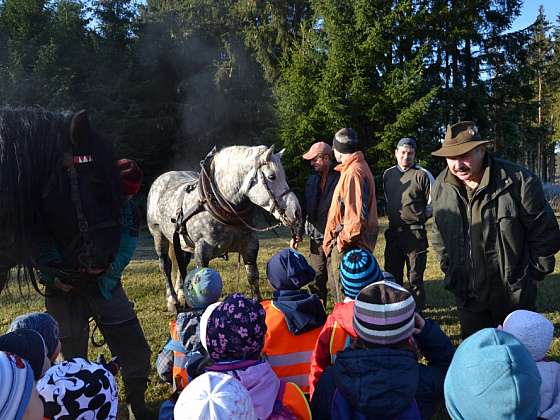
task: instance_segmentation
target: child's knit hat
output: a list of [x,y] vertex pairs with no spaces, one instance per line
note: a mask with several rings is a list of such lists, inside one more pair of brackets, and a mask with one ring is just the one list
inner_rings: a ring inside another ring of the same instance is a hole
[[245,420],[257,420],[251,397],[245,387],[235,378],[227,374],[216,372],[207,372],[193,380],[181,393],[174,409],[174,417],[178,420],[196,420],[200,419],[215,420],[228,420],[232,419]]
[[38,383],[36,387],[40,397],[43,401],[45,417],[53,420],[72,419],[99,419],[116,420],[118,404],[118,391],[116,382],[113,374],[100,364],[94,363],[81,358],[74,358],[52,366]]
[[362,289],[356,299],[354,308],[353,325],[356,334],[366,342],[384,345],[394,344],[405,340],[411,336],[414,326],[415,301],[410,292],[396,283],[386,280],[382,280],[369,285]]
[[455,353],[444,382],[444,392],[447,411],[453,420],[490,419],[501,419],[524,420],[536,418],[540,403],[540,394],[541,378],[535,362],[524,346],[512,334],[493,328],[481,330],[464,340]]
[[368,250],[357,248],[350,250],[343,255],[339,270],[341,287],[345,296],[354,299],[363,288],[368,285],[382,279],[383,277],[381,269],[376,259]]
[[11,323],[7,332],[12,332],[19,329],[31,329],[37,331],[42,337],[47,348],[49,360],[52,357],[58,346],[59,340],[59,326],[57,321],[49,314],[45,312],[32,312],[17,317]]
[[267,328],[265,321],[266,314],[261,304],[238,293],[227,296],[222,302],[210,305],[203,314],[200,321],[200,331],[201,341],[211,359],[216,362],[221,361],[229,361],[253,359],[258,359],[264,346],[264,340]]
[[23,419],[24,414],[31,398],[34,382],[33,373],[31,368],[27,361],[12,353],[0,351],[0,419],[11,420],[19,420]]
[[267,277],[272,287],[276,290],[298,290],[313,281],[315,277],[315,271],[308,263],[303,255],[289,248],[285,248],[274,255],[267,264]]
[[186,302],[189,307],[193,309],[204,309],[209,305],[219,300],[222,292],[223,284],[220,274],[213,269],[204,267],[205,268],[197,268],[189,272],[185,279],[183,290]]
[[508,315],[503,323],[502,330],[511,334],[517,338],[527,349],[535,361],[539,361],[543,360],[551,345],[554,333],[554,327],[551,321],[542,315],[533,311],[523,310],[516,310]]

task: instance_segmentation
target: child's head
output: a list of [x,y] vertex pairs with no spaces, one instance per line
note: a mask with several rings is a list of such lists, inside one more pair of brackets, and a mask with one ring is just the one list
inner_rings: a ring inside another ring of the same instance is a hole
[[508,315],[503,323],[502,330],[511,334],[517,338],[527,349],[535,361],[539,361],[543,360],[551,345],[554,333],[554,327],[551,321],[542,315],[533,311],[521,310],[516,310]]
[[355,299],[359,292],[366,286],[375,282],[383,279],[383,275],[380,267],[376,259],[368,250],[357,248],[350,250],[344,254],[339,268],[341,289],[347,298]]
[[35,387],[35,383],[32,370],[27,361],[12,353],[0,351],[0,418],[4,420],[42,420],[43,416],[43,406],[38,397]]
[[444,386],[445,400],[448,412],[453,420],[464,419],[535,419],[539,408],[541,379],[535,362],[524,346],[511,334],[492,328],[486,328],[467,338],[457,349],[446,376]]
[[60,353],[61,345],[59,335],[59,326],[57,321],[52,316],[47,313],[41,312],[32,312],[19,316],[13,320],[7,332],[11,332],[20,329],[31,329],[36,331],[42,336],[46,346],[47,347],[48,357],[53,363]]
[[219,300],[222,292],[223,284],[220,274],[211,268],[196,268],[187,274],[183,287],[186,303],[192,309],[204,309],[213,303]]
[[41,378],[46,371],[50,368],[51,363],[47,356],[47,351],[46,346],[42,337],[37,331],[30,329],[18,329],[14,331],[0,336],[0,351],[14,353],[28,361],[33,371],[35,380]]
[[180,395],[174,409],[174,417],[178,420],[196,420],[200,419],[217,420],[228,420],[232,419],[247,420],[257,420],[251,397],[245,387],[236,379],[229,375],[216,372],[208,372],[194,379]]
[[259,359],[262,351],[266,332],[265,313],[261,305],[257,302],[247,298],[242,294],[236,293],[228,296],[221,302],[210,305],[202,315],[200,323],[200,334],[201,342],[214,362],[254,359]]
[[44,416],[52,420],[71,418],[116,419],[118,404],[118,391],[114,376],[106,369],[102,365],[79,358],[75,358],[55,365],[48,370],[45,375],[37,384],[37,390],[44,404]]
[[408,340],[412,335],[415,323],[415,301],[411,294],[403,287],[393,282],[386,280],[382,280],[364,287],[359,293],[355,301],[353,321],[353,327],[358,337],[366,343],[385,346],[391,346]]
[[266,265],[267,277],[271,286],[276,290],[297,290],[305,286],[313,281],[315,277],[315,271],[308,263],[303,255],[289,248],[284,248],[273,256]]

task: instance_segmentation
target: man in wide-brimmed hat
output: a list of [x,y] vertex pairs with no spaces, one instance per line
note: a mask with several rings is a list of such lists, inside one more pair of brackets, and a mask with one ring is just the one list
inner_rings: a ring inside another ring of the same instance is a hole
[[442,270],[445,274],[445,287],[455,294],[463,339],[484,327],[495,327],[501,323],[507,314],[516,309],[536,310],[537,282],[554,269],[555,261],[554,255],[560,248],[560,232],[554,213],[545,198],[540,179],[525,168],[511,162],[496,158],[486,151],[486,146],[492,140],[483,140],[474,122],[464,121],[448,127],[442,147],[431,154],[446,158],[447,167],[437,178],[432,191],[433,209],[433,246],[439,257]]

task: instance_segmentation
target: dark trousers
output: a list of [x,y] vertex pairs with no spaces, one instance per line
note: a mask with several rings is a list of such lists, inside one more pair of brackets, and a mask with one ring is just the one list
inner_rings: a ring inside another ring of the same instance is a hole
[[327,285],[330,281],[331,273],[329,267],[330,261],[330,257],[327,257],[324,252],[322,246],[322,241],[318,242],[312,238],[310,238],[310,249],[309,262],[311,266],[315,271],[315,277],[313,283],[308,285],[310,292],[316,294],[323,302],[326,307],[326,305],[328,292]]
[[47,292],[46,303],[47,312],[58,321],[60,329],[60,338],[62,346],[61,353],[62,358],[66,360],[75,357],[88,358],[88,342],[90,330],[89,323],[89,317],[94,318],[113,356],[119,356],[127,403],[140,406],[144,405],[144,393],[146,389],[150,368],[150,360],[151,352],[133,307],[120,283],[115,289],[111,300],[106,300],[99,292],[96,285],[80,292],[73,291],[66,293],[56,289],[49,288]]
[[384,255],[385,261],[385,271],[391,273],[399,284],[403,285],[404,281],[404,276],[403,271],[406,264],[409,288],[415,299],[418,310],[422,310],[426,302],[426,298],[423,279],[424,272],[426,267],[428,243],[425,229],[417,229],[413,230],[406,227],[399,228],[389,227],[385,232],[386,243]]
[[340,284],[340,273],[339,271],[342,260],[343,254],[339,252],[336,244],[332,249],[329,257],[330,261],[329,265],[331,274],[329,278],[331,293],[332,291],[334,303],[342,302],[344,300],[345,296],[342,291]]
[[533,283],[532,279],[528,279],[528,283],[524,287],[513,292],[509,292],[503,289],[503,286],[495,287],[491,290],[490,302],[483,304],[470,299],[464,302],[457,298],[457,307],[461,330],[463,340],[483,328],[495,328],[503,323],[508,314],[516,310],[521,309],[532,311],[537,311],[536,298],[537,300],[537,286]]

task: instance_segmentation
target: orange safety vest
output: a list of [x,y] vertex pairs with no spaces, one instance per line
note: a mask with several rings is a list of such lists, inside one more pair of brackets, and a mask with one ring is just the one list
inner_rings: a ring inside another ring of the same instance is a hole
[[[186,364],[187,358],[185,353],[178,351],[173,350],[173,370],[172,368],[173,387],[174,391],[181,391],[188,385],[189,381],[187,372],[186,368]],[[178,334],[176,330],[176,320],[172,320],[170,323],[170,327],[172,340],[176,342],[180,342]]]
[[321,327],[316,328],[299,335],[292,334],[289,330],[283,312],[273,305],[271,300],[260,302],[266,313],[266,320],[267,330],[263,352],[267,357],[268,361],[279,378],[287,382],[292,382],[298,385],[304,393],[309,393],[309,378],[311,358],[319,335],[321,331]]
[[351,337],[339,324],[336,320],[333,325],[329,346],[329,350],[331,361],[331,365],[334,365],[335,360],[337,352],[344,350],[348,344]]
[[295,416],[297,420],[311,420],[312,417],[310,407],[307,399],[301,389],[297,385],[292,382],[286,382],[285,384],[284,393],[282,397],[282,405]]

